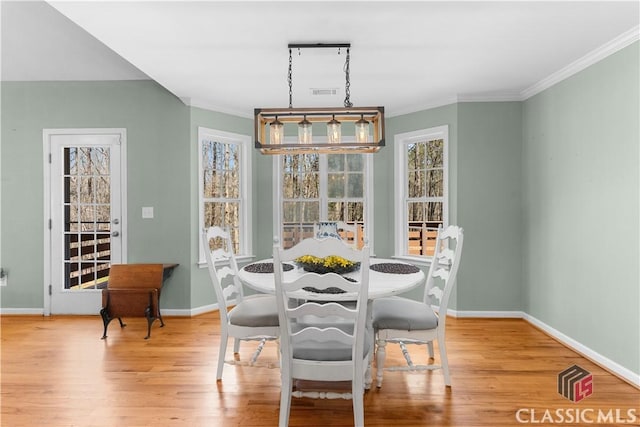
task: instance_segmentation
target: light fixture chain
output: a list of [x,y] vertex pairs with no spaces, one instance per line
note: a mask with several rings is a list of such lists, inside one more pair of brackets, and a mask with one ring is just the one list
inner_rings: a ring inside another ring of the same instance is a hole
[[345,64],[344,68],[346,80],[345,85],[345,97],[344,104],[345,108],[349,108],[353,106],[350,100],[350,49],[348,48],[345,50],[347,51]]
[[289,49],[289,60],[288,75],[289,95],[289,108],[292,108],[292,51],[290,47]]

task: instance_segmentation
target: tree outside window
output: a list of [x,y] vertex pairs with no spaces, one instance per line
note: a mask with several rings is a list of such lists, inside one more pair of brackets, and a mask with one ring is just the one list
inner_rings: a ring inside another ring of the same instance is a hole
[[396,135],[396,187],[401,188],[397,196],[400,209],[396,209],[396,218],[400,218],[396,227],[396,252],[402,256],[420,257],[433,255],[436,234],[439,226],[447,226],[447,150],[448,130],[446,126],[426,130]]
[[[280,156],[279,166],[280,172],[280,207],[282,243],[285,248],[291,247],[303,239],[314,236],[314,224],[320,221],[342,221],[349,224],[354,224],[364,230],[365,223],[367,184],[367,158],[361,154],[288,154]],[[354,235],[347,238],[354,239]],[[365,235],[361,231],[360,236]]]
[[[248,144],[250,144],[250,137],[203,128],[199,128],[200,176],[200,222],[201,228],[216,226],[228,229],[231,234],[234,253],[242,255],[250,252],[249,245],[250,231],[248,218],[250,214],[248,205],[250,200],[247,183],[249,179],[248,174],[250,170],[249,165]],[[221,242],[212,242],[213,247]]]

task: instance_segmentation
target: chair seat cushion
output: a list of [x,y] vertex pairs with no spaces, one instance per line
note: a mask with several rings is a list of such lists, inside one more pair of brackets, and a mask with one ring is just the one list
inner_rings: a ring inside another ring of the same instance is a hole
[[279,326],[279,321],[276,300],[274,296],[270,295],[254,295],[244,298],[242,302],[235,306],[228,314],[230,324],[238,326],[257,327]]
[[[342,361],[351,360],[351,346],[336,342],[327,342],[303,341],[293,345],[293,358],[296,359],[320,361]],[[365,335],[363,351],[363,359],[371,349],[371,333],[365,330]],[[353,325],[332,325],[344,330],[351,334],[353,331]],[[316,326],[322,328],[328,327],[327,323],[323,325],[319,324],[317,325],[304,325],[305,327],[312,326]],[[302,326],[295,329],[300,330]]]
[[429,305],[417,301],[399,297],[394,297],[390,298],[382,298],[374,300],[372,309],[373,323],[374,330],[387,329],[411,331],[414,330],[428,330],[436,328],[438,324],[438,317]]

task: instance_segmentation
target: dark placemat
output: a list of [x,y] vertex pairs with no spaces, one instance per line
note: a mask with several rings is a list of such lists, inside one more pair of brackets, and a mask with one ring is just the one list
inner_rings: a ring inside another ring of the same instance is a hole
[[[330,287],[323,290],[315,288],[316,287],[304,287],[303,289],[309,292],[324,294],[339,294],[346,293],[346,291],[337,287]],[[345,277],[343,278],[351,282],[358,282],[354,279],[349,277]]]
[[411,274],[419,272],[421,270],[417,267],[412,265],[407,264],[391,263],[380,263],[370,265],[370,269],[378,272],[394,274]]
[[314,287],[304,287],[303,289],[309,292],[317,293],[322,294],[341,294],[347,292],[337,287],[330,287],[322,290]]
[[[254,263],[244,267],[244,270],[250,273],[274,273],[274,263]],[[289,264],[283,264],[283,271],[289,271],[295,267]]]

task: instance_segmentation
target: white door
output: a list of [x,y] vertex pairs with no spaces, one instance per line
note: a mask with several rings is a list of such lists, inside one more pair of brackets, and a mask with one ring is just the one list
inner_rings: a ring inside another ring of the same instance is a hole
[[45,314],[98,314],[101,307],[101,289],[107,285],[110,263],[122,263],[125,258],[126,231],[123,204],[124,170],[125,133],[123,129],[79,129],[75,130],[44,130],[45,150],[49,149],[49,174],[48,178],[49,212],[49,250],[49,276],[45,283],[45,300],[49,300],[49,310],[45,309]]

